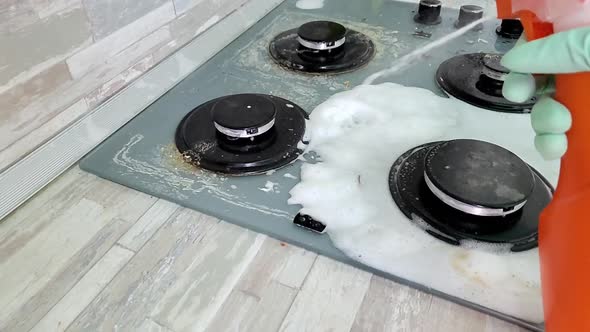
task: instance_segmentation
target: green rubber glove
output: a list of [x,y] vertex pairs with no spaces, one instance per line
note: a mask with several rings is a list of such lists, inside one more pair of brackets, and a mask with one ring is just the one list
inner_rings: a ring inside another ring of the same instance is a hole
[[562,157],[567,149],[567,138],[565,134],[570,128],[572,120],[569,112],[565,106],[550,97],[554,90],[554,85],[552,77],[534,77],[530,74],[551,74],[570,73],[590,71],[590,28],[586,27],[557,34],[528,43],[523,39],[509,52],[503,57],[502,64],[511,71],[504,84],[503,93],[506,98],[514,102],[524,102],[536,94],[542,95],[537,103],[533,108],[531,115],[532,126],[536,133],[535,144],[537,149],[545,159],[557,159]]

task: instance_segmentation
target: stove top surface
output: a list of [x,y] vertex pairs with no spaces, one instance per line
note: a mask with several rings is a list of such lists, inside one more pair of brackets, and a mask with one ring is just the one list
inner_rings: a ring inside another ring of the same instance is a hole
[[[347,90],[361,83],[370,74],[390,66],[393,61],[417,48],[456,30],[457,10],[443,8],[439,25],[424,25],[414,22],[417,4],[389,1],[363,1],[327,0],[323,8],[309,11],[297,9],[294,1],[286,1],[154,103],[87,156],[81,162],[82,168],[99,176],[141,191],[203,212],[219,218],[317,252],[324,255],[430,292],[535,330],[541,329],[540,325],[525,322],[442,293],[373,269],[351,260],[332,245],[328,236],[315,234],[294,225],[293,220],[301,207],[287,204],[290,189],[298,182],[301,162],[297,161],[279,169],[255,176],[235,177],[198,169],[184,160],[175,145],[175,133],[180,122],[195,108],[219,97],[247,93],[271,95],[291,101],[309,113],[318,105],[337,92]],[[375,53],[371,60],[356,70],[336,75],[312,75],[286,69],[273,61],[269,52],[269,44],[279,34],[297,28],[306,22],[330,20],[367,36],[374,45]],[[503,53],[512,47],[515,40],[498,36],[496,30],[500,21],[487,21],[481,31],[472,31],[425,56],[422,61],[395,75],[386,77],[381,80],[428,89],[441,96],[446,96],[436,83],[435,76],[438,66],[448,59],[461,54],[482,52]],[[516,120],[522,124],[526,115],[491,112],[498,122]],[[557,178],[557,173],[543,175],[553,181]],[[314,163],[315,155],[305,155],[305,159]]]

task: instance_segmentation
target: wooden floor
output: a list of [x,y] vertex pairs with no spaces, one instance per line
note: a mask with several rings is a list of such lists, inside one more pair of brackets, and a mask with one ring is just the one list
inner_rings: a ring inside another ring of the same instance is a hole
[[301,249],[95,177],[75,167],[55,181],[0,224],[0,331],[178,331],[447,331],[460,332],[525,331],[501,321]]

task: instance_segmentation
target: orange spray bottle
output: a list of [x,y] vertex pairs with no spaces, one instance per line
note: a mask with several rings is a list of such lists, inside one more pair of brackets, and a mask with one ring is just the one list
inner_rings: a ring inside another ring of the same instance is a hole
[[[562,160],[561,169],[558,186],[552,202],[542,214],[539,229],[539,242],[541,273],[546,332],[590,332],[590,72],[572,74],[560,74],[556,76],[556,99],[567,107],[572,113],[573,125],[568,134],[568,151]],[[521,17],[528,40],[532,40],[545,37],[551,34],[590,25],[590,0],[497,0],[499,19]]]

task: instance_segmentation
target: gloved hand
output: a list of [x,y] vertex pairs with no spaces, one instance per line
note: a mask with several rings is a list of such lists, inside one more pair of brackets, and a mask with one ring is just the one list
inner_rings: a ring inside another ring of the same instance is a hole
[[[565,134],[570,128],[572,120],[569,112],[565,106],[549,97],[555,91],[552,77],[535,78],[530,74],[551,74],[570,73],[590,71],[590,28],[586,27],[556,34],[531,42],[526,43],[523,38],[515,47],[503,57],[502,64],[511,71],[504,84],[503,93],[508,100],[515,102],[524,102],[536,94],[542,95],[532,111],[531,116],[532,125],[537,135],[535,139],[535,146],[545,159],[557,159],[562,157],[567,149],[567,138]],[[590,107],[590,91],[588,102]]]

